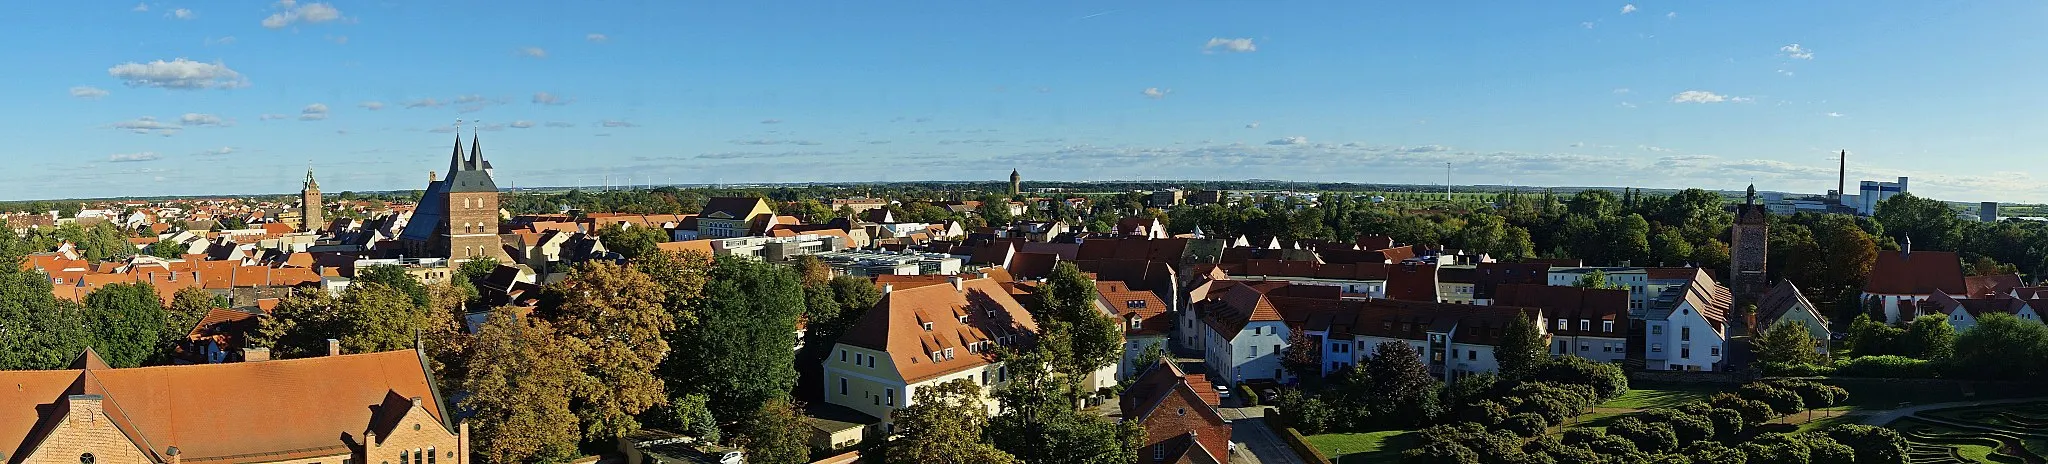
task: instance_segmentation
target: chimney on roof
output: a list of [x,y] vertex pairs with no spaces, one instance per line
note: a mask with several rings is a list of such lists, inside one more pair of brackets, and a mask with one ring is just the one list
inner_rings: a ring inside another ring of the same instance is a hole
[[326,340],[327,344],[327,356],[337,356],[341,354],[341,350],[340,345],[337,339],[330,339],[332,338]]
[[172,446],[167,448],[165,453],[168,457],[168,464],[181,464],[181,452],[178,447]]
[[964,291],[964,281],[962,277],[958,275],[952,275],[947,278],[948,282],[955,288],[956,292]]
[[881,293],[886,295],[892,292],[894,285],[892,284],[883,284],[881,287]]
[[415,397],[410,397],[410,401],[413,407],[420,407],[422,404],[422,398],[417,396],[413,396]]
[[243,362],[258,362],[269,361],[271,357],[269,348],[265,347],[249,347],[243,349]]
[[430,184],[431,183],[437,180],[437,172],[430,170],[428,178]]

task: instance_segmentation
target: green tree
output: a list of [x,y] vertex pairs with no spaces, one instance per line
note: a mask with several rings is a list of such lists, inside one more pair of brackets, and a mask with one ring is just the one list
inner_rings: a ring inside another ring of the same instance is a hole
[[1815,347],[1816,341],[1809,330],[1804,324],[1794,320],[1786,319],[1760,332],[1754,339],[1756,357],[1760,362],[1781,365],[1810,364],[1818,361],[1819,357]]
[[663,306],[667,308],[678,329],[693,327],[697,322],[696,307],[703,295],[712,261],[710,256],[694,251],[662,252],[637,256],[629,262],[633,267],[651,278],[663,292]]
[[389,264],[379,264],[358,270],[351,286],[366,283],[376,283],[400,292],[409,298],[415,305],[424,307],[431,304],[428,293],[424,284],[409,274],[403,267]]
[[1905,244],[1910,240],[1918,250],[1934,250],[1957,251],[1961,242],[1963,223],[1953,208],[1938,200],[1920,197],[1904,191],[1878,203],[1872,216],[1900,244]]
[[1900,347],[1901,339],[1906,335],[1903,330],[1875,320],[1867,312],[1859,315],[1851,322],[1847,339],[1848,349],[1857,356],[1872,356],[1898,354],[1904,352]]
[[1945,360],[1954,353],[1956,336],[1956,332],[1944,316],[1937,314],[1924,314],[1913,320],[1909,325],[1902,341],[1905,355],[1921,359],[1936,360]]
[[1438,402],[1440,385],[1421,362],[1419,352],[1406,342],[1390,341],[1378,344],[1373,355],[1356,370],[1367,380],[1361,393],[1366,397],[1365,406],[1373,421],[1388,427],[1408,427],[1426,423],[1436,417],[1439,412]]
[[708,407],[709,397],[701,393],[690,393],[679,397],[671,399],[669,405],[674,414],[673,421],[677,432],[707,442],[716,443],[722,441],[717,420]]
[[673,351],[658,371],[673,393],[695,392],[710,395],[713,413],[727,422],[750,413],[767,403],[785,398],[795,385],[797,374],[794,367],[795,321],[804,308],[804,293],[795,272],[789,268],[745,258],[720,256],[710,268],[703,296],[696,305],[697,324],[688,330],[671,331],[669,338]]
[[538,462],[566,462],[577,456],[578,428],[576,423],[563,418],[572,417],[570,389],[578,375],[572,359],[559,355],[554,348],[557,339],[550,324],[537,318],[521,318],[516,311],[508,307],[495,310],[476,335],[472,353],[474,365],[463,382],[469,393],[461,402],[462,409],[470,412],[477,455],[486,462],[502,464]]
[[1611,281],[1605,272],[1597,269],[1580,276],[1573,284],[1574,287],[1594,289],[1625,290],[1626,287]]
[[136,367],[159,353],[162,332],[166,330],[166,312],[153,287],[146,283],[117,283],[101,287],[86,296],[84,316],[87,329],[91,336],[91,343],[108,364],[115,367]]
[[1047,365],[1041,360],[1053,357],[1050,353],[1040,350],[1010,361],[1012,380],[992,394],[998,400],[1000,413],[989,420],[986,433],[996,447],[1026,462],[1045,462],[1106,464],[1136,462],[1138,448],[1143,438],[1143,429],[1135,422],[1117,422],[1096,414],[1081,412],[1075,408],[1084,392],[1079,391],[1078,375],[1052,373],[1039,366]]
[[1509,321],[1502,334],[1501,340],[1492,351],[1499,366],[1498,372],[1502,378],[1511,382],[1527,379],[1537,371],[1549,357],[1547,345],[1539,328],[1528,317],[1514,317]]
[[2036,322],[2025,321],[2005,313],[1987,313],[1969,330],[1956,337],[1953,356],[1945,363],[1947,374],[1951,377],[1984,380],[2003,380],[2032,379],[2048,373],[2048,327]]
[[810,462],[807,440],[809,428],[805,418],[794,404],[784,397],[763,403],[738,423],[733,443],[746,450],[748,461],[766,464],[802,464]]
[[1690,242],[1676,228],[1664,228],[1656,234],[1649,237],[1650,253],[1652,264],[1663,266],[1673,266],[1685,264],[1691,257],[1694,251]]
[[491,274],[501,265],[496,258],[488,257],[468,259],[460,265],[450,280],[454,286],[465,289],[472,299],[478,294],[475,284]]
[[165,315],[165,325],[160,337],[160,353],[165,356],[171,355],[176,346],[185,341],[189,334],[210,310],[217,308],[224,308],[228,306],[224,298],[217,296],[197,286],[182,288],[174,292],[172,302]]
[[898,438],[889,442],[884,449],[884,461],[893,464],[1014,464],[1022,461],[983,440],[984,432],[990,420],[982,404],[980,386],[966,379],[957,379],[917,391],[910,405],[892,412]]
[[[1281,355],[1282,365],[1291,373],[1297,377],[1305,379],[1321,377],[1322,369],[1321,356],[1322,348],[1320,344],[1309,338],[1306,330],[1292,330],[1289,335],[1288,342]],[[1157,362],[1157,357],[1141,357],[1135,361],[1147,366]]]
[[576,414],[582,425],[586,442],[608,442],[640,428],[635,415],[667,401],[664,385],[653,372],[669,353],[670,346],[663,334],[674,329],[673,319],[662,303],[664,298],[650,277],[631,268],[601,261],[590,261],[578,266],[567,278],[549,290],[562,296],[560,306],[541,312],[557,328],[557,346],[567,358],[574,359],[582,371],[571,382]]
[[615,223],[598,229],[596,234],[602,242],[607,250],[614,252],[628,259],[659,252],[659,244],[668,241],[668,237],[661,229],[652,227],[635,227],[627,226],[622,223]]
[[1072,262],[1060,262],[1038,290],[1042,307],[1034,317],[1056,320],[1066,324],[1069,330],[1070,357],[1057,362],[1059,372],[1074,375],[1080,375],[1117,362],[1123,343],[1121,330],[1114,320],[1096,308],[1097,294],[1094,281],[1085,275]]

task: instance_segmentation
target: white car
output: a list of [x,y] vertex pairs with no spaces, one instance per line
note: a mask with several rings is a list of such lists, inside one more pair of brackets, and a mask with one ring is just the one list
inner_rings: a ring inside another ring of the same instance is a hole
[[1213,386],[1216,391],[1219,398],[1230,398],[1231,394],[1231,388],[1226,385],[1217,384]]

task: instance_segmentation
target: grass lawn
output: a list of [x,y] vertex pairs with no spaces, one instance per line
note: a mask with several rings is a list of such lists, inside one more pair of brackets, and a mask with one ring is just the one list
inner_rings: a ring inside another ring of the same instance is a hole
[[1727,387],[1715,385],[1645,385],[1638,387],[1633,387],[1622,395],[1597,406],[1602,408],[1649,409],[1664,407],[1672,407],[1695,401],[1703,401],[1716,393],[1724,391],[1732,391],[1734,387]]
[[1402,452],[1414,446],[1417,438],[1414,432],[1401,430],[1361,433],[1335,433],[1306,436],[1307,441],[1338,464],[1396,463],[1400,460]]
[[[1844,413],[1844,411],[1831,411],[1827,417],[1815,416],[1813,420],[1800,424],[1798,428],[1800,432],[1820,430],[1844,424],[1856,424],[1868,416],[1867,414],[1855,413]],[[1814,414],[1821,414],[1817,410]],[[1802,416],[1806,413],[1802,413],[1798,416]]]

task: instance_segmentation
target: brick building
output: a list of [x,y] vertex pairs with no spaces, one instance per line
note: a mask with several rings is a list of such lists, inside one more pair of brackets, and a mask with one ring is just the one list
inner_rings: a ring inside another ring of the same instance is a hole
[[465,154],[457,134],[447,177],[443,179],[430,178],[430,182],[412,218],[399,237],[408,257],[445,257],[457,263],[475,258],[491,257],[503,262],[512,262],[499,241],[499,196],[493,177],[493,166],[481,155],[480,138],[474,136],[469,151]]

